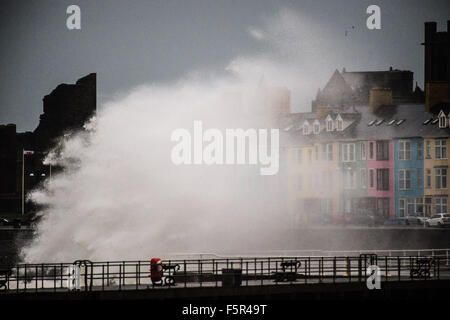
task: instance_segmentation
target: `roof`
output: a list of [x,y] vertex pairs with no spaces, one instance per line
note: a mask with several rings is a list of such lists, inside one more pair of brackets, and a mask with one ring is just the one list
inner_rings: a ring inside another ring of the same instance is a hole
[[[301,128],[305,119],[311,119],[311,113],[307,113],[303,118],[301,113],[286,119],[285,126],[281,131],[282,144],[295,145],[308,145],[317,141],[354,140],[385,140],[418,137],[431,138],[446,137],[450,137],[450,128],[439,128],[438,118],[434,113],[426,112],[423,104],[401,104],[381,106],[375,113],[371,112],[368,106],[357,106],[346,109],[342,113],[333,113],[331,118],[336,119],[337,114],[340,114],[344,122],[348,122],[343,131],[338,131],[334,130],[329,132],[324,129],[326,125],[325,120],[328,114],[318,117],[312,118],[319,120],[323,129],[319,134],[312,133],[308,135],[303,135]],[[436,121],[430,121],[431,118]]]

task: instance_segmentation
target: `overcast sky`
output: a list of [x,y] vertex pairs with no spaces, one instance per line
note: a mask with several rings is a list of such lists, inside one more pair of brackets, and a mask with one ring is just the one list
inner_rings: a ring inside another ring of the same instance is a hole
[[[2,0],[0,4],[0,69],[1,75],[0,98],[0,124],[17,123],[18,131],[35,130],[42,112],[42,98],[61,83],[72,83],[88,73],[97,72],[99,105],[116,94],[145,83],[164,83],[174,81],[192,72],[199,70],[204,73],[220,73],[224,70],[257,70],[272,85],[286,85],[309,89],[300,93],[293,89],[293,111],[307,111],[318,87],[323,87],[335,68],[346,67],[347,71],[362,70],[387,70],[389,66],[413,71],[418,82],[423,88],[423,22],[438,21],[438,30],[445,31],[446,20],[450,18],[450,0],[371,1],[351,0],[301,0],[297,1],[229,0],[154,0],[101,0],[91,1],[73,0],[69,1],[47,0],[34,1]],[[366,25],[366,9],[371,3],[381,6],[382,30],[367,30]],[[67,30],[66,25],[66,9],[72,3],[81,7],[81,30]],[[287,80],[276,76],[276,66],[292,71]]]

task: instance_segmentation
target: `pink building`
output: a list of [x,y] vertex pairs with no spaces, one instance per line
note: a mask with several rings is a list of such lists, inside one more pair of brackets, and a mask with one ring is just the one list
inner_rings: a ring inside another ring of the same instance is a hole
[[367,143],[367,172],[368,182],[367,195],[370,200],[371,198],[372,207],[376,209],[376,212],[385,216],[386,218],[393,219],[395,215],[395,201],[394,192],[395,188],[394,171],[394,145],[393,140],[383,140],[373,141],[369,140]]

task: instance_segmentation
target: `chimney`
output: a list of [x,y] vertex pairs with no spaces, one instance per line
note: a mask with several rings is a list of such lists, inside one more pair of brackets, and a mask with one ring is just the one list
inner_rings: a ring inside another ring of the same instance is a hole
[[431,40],[430,38],[436,33],[437,29],[437,23],[435,22],[425,22],[425,43],[429,42]]
[[385,105],[392,105],[393,103],[392,94],[392,90],[388,88],[379,88],[375,87],[370,90],[369,105],[370,110],[372,113],[376,111],[380,106]]

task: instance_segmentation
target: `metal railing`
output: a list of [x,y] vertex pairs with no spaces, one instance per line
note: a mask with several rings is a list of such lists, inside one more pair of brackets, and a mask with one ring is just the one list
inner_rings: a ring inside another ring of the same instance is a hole
[[71,270],[76,266],[79,271],[79,285],[78,290],[87,291],[158,289],[180,287],[203,287],[268,285],[357,282],[366,282],[368,275],[368,266],[375,265],[379,268],[381,281],[429,281],[443,279],[450,279],[450,268],[445,256],[379,256],[375,254],[362,254],[358,256],[310,256],[201,259],[193,260],[162,260],[160,279],[151,276],[151,261],[124,261],[92,262],[85,260],[71,263],[29,264],[19,264],[12,266],[0,266],[0,293],[43,292],[62,292],[74,289],[70,282],[74,280]]
[[[430,249],[385,249],[375,250],[371,249],[363,250],[288,250],[284,249],[280,250],[264,250],[264,257],[290,257],[294,256],[298,257],[313,256],[326,256],[330,257],[339,256],[358,256],[362,254],[376,254],[379,256],[388,256],[392,257],[403,256],[419,256],[426,257],[428,256],[445,258],[446,265],[450,265],[450,248],[437,249],[434,248]],[[243,255],[245,256],[239,255],[238,256],[230,255],[225,256],[220,254],[209,252],[201,252],[197,253],[192,253],[188,254],[180,253],[176,253],[170,254],[170,257],[174,259],[181,259],[228,258],[239,258],[241,257],[250,258],[262,256],[257,254]]]

